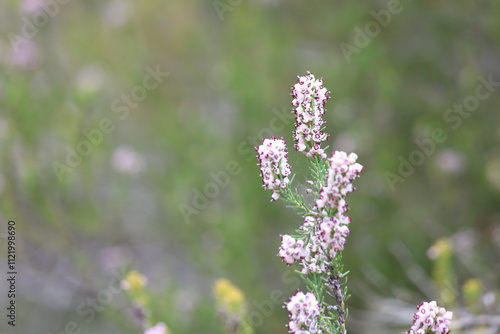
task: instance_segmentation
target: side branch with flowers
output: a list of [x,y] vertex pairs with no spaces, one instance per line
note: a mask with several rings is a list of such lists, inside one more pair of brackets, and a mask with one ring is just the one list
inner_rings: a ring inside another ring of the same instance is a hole
[[[256,147],[263,187],[272,191],[271,200],[282,199],[302,216],[303,223],[294,235],[282,235],[278,256],[288,265],[299,264],[300,268],[298,272],[304,280],[308,290],[306,293],[299,291],[284,304],[290,315],[288,326],[290,333],[304,334],[311,333],[346,333],[347,308],[345,302],[349,296],[346,284],[346,273],[343,268],[342,255],[347,237],[350,232],[348,226],[351,220],[346,214],[348,210],[347,195],[356,189],[351,183],[363,172],[363,166],[357,163],[357,154],[335,151],[328,157],[321,145],[330,136],[324,132],[325,122],[322,117],[326,111],[325,105],[330,93],[323,85],[323,78],[317,79],[309,72],[304,76],[298,78],[298,82],[292,88],[293,104],[295,117],[295,128],[293,132],[296,150],[305,154],[310,162],[311,180],[306,182],[311,186],[305,192],[314,196],[317,200],[309,201],[292,187],[294,176],[288,163],[288,153],[284,139],[272,137],[262,140],[262,144]],[[451,313],[439,308],[435,312],[431,301],[431,306],[421,310],[423,303],[414,317],[414,324],[408,333],[449,333],[448,325],[451,319]],[[425,316],[419,312],[427,311]]]

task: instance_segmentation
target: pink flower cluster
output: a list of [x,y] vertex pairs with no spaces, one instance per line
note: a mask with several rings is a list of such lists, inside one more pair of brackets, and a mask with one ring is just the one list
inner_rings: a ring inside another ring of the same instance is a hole
[[347,212],[348,207],[344,197],[355,190],[355,189],[351,182],[358,177],[359,173],[363,171],[363,166],[356,162],[357,158],[357,154],[353,153],[348,155],[344,152],[336,150],[328,161],[329,165],[326,185],[321,189],[319,198],[316,202],[316,206],[321,209],[325,207],[329,208],[336,209],[341,213]]
[[296,239],[287,235],[282,236],[282,242],[278,256],[286,263],[290,265],[297,261],[301,263],[303,273],[320,273],[328,271],[327,264],[336,257],[337,253],[344,249],[346,238],[350,233],[348,226],[350,218],[344,215],[348,208],[345,197],[355,189],[351,182],[357,178],[364,167],[356,162],[357,158],[356,154],[352,153],[348,156],[345,152],[337,151],[327,160],[329,164],[325,184],[320,191],[319,198],[315,203],[316,211],[314,216],[305,216],[301,230],[309,235],[307,244],[301,239]]
[[322,131],[322,127],[325,122],[322,118],[325,111],[324,107],[326,102],[329,98],[329,93],[327,89],[322,86],[323,82],[322,78],[316,80],[314,75],[309,72],[304,76],[298,78],[298,83],[293,86],[291,94],[293,98],[292,105],[295,107],[294,111],[295,116],[295,124],[294,139],[296,143],[295,147],[298,151],[302,152],[311,157],[317,154],[323,158],[326,158],[326,155],[321,147],[321,142],[326,141],[329,136]]
[[308,292],[305,294],[299,291],[285,304],[287,310],[289,311],[290,319],[288,326],[290,333],[301,334],[318,333],[317,322],[318,317],[320,314],[320,306],[315,296],[312,292]]
[[315,235],[322,250],[326,252],[330,258],[335,258],[336,254],[340,251],[344,249],[345,239],[350,233],[348,226],[347,226],[351,220],[350,217],[344,216],[340,214],[336,214],[335,216],[331,217],[326,217],[322,218],[322,221],[317,228]]
[[430,303],[424,302],[420,303],[417,308],[417,312],[413,314],[413,324],[410,330],[405,333],[409,334],[446,334],[450,333],[449,326],[452,319],[453,313],[442,307],[439,307],[435,301],[428,302]]
[[286,144],[283,138],[277,139],[274,137],[270,137],[270,138],[262,140],[262,144],[255,147],[259,161],[258,165],[260,166],[260,176],[262,177],[263,187],[273,191],[272,200],[277,200],[280,196],[280,190],[285,189],[289,181],[288,175],[291,173],[291,169],[288,163],[288,156]]
[[288,235],[282,235],[282,244],[279,251],[278,256],[280,256],[284,262],[285,262],[289,265],[293,264],[296,261],[302,260],[309,255],[308,249],[305,246],[303,240],[299,239],[298,240]]
[[309,241],[306,245],[303,239],[297,239],[288,235],[283,235],[280,249],[278,254],[287,265],[291,265],[295,262],[300,262],[303,267],[301,271],[306,274],[311,272],[318,273],[326,272],[328,269],[326,265],[336,256],[338,252],[344,249],[345,239],[350,233],[348,226],[350,218],[338,213],[332,217],[313,218],[309,216],[304,218],[305,221],[300,230],[309,231]]

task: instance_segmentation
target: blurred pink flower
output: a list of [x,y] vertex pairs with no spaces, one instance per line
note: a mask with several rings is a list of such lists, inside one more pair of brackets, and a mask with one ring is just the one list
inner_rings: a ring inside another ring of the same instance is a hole
[[12,46],[9,53],[7,60],[8,64],[15,67],[27,69],[34,67],[38,61],[38,54],[39,54],[37,45],[30,39],[22,37],[19,37]]
[[131,148],[127,146],[120,146],[113,152],[112,159],[112,165],[114,169],[120,172],[127,174],[137,174],[142,172],[146,168],[146,163],[142,155],[138,153]]
[[27,14],[33,14],[38,11],[41,10],[42,10],[43,0],[23,0],[20,7],[23,12]]
[[144,334],[168,334],[167,327],[163,322],[159,322],[153,327],[149,328],[145,330]]
[[119,27],[125,25],[129,21],[131,12],[133,11],[132,2],[128,1],[120,0],[112,0],[107,3],[104,7],[101,12],[101,19],[104,24],[111,27]]

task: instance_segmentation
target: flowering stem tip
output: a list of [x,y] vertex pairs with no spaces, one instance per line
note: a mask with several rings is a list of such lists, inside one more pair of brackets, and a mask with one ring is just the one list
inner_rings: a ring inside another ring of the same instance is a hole
[[[308,72],[305,76],[298,77],[298,83],[292,87],[292,92],[295,121],[295,129],[293,133],[296,150],[305,154],[309,161],[312,180],[307,181],[306,197],[291,188],[291,183],[294,178],[287,160],[288,155],[285,140],[273,137],[263,139],[261,145],[256,147],[263,187],[272,191],[271,200],[283,199],[302,216],[303,223],[294,235],[282,235],[278,256],[288,265],[299,264],[301,273],[309,291],[305,293],[298,291],[285,305],[290,315],[288,326],[290,333],[302,334],[315,333],[346,333],[345,329],[347,289],[344,285],[345,277],[342,262],[342,253],[349,231],[348,225],[351,219],[346,214],[348,210],[346,196],[355,190],[352,183],[364,169],[357,161],[357,155],[353,153],[349,154],[341,151],[334,151],[329,158],[320,144],[330,137],[324,131],[324,122],[325,105],[330,96],[321,79],[316,79],[314,75]],[[335,305],[329,305],[325,300],[325,295],[332,296]],[[315,196],[315,201],[308,200],[309,196]]]

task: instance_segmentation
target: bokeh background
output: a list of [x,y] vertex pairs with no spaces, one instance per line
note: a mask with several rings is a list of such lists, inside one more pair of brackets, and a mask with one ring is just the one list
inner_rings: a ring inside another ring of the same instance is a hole
[[[500,86],[479,87],[483,80],[500,82],[500,1],[395,1],[197,0],[184,1],[78,0],[4,0],[0,4],[0,171],[1,269],[6,272],[6,221],[17,221],[18,302],[17,327],[8,326],[2,313],[0,333],[143,333],[131,314],[131,304],[124,293],[112,289],[127,270],[136,269],[147,277],[154,318],[167,324],[172,333],[223,333],[211,289],[216,278],[226,277],[245,294],[255,333],[286,333],[287,314],[281,303],[298,288],[297,280],[276,255],[280,243],[279,234],[292,233],[302,221],[281,202],[270,203],[270,193],[262,189],[252,147],[269,135],[286,138],[299,189],[306,179],[307,165],[303,156],[293,152],[290,86],[307,71],[324,78],[324,85],[332,92],[325,116],[330,148],[356,152],[365,169],[350,198],[351,234],[344,254],[350,290],[348,329],[350,333],[401,333],[409,327],[415,306],[423,300],[436,300],[454,310],[458,320],[477,314],[498,314],[500,227]],[[402,162],[412,155],[425,157],[396,182],[388,182],[388,175],[398,175]],[[428,141],[439,127],[447,138],[419,156],[417,141]],[[159,70],[166,73],[155,89],[140,89],[149,71]],[[53,167],[67,165],[68,150],[79,148],[88,154],[57,173]],[[86,132],[99,129],[104,118],[108,132],[94,138],[97,144],[85,147]],[[464,297],[462,285],[475,278],[480,290],[476,297]],[[387,11],[389,7],[398,11],[380,23],[372,12]],[[7,303],[5,278],[1,278],[1,310]],[[463,114],[453,111],[454,104],[473,103]],[[282,301],[269,303],[273,289],[283,293]],[[474,100],[477,88],[488,98]],[[127,93],[142,97],[125,103]]]

